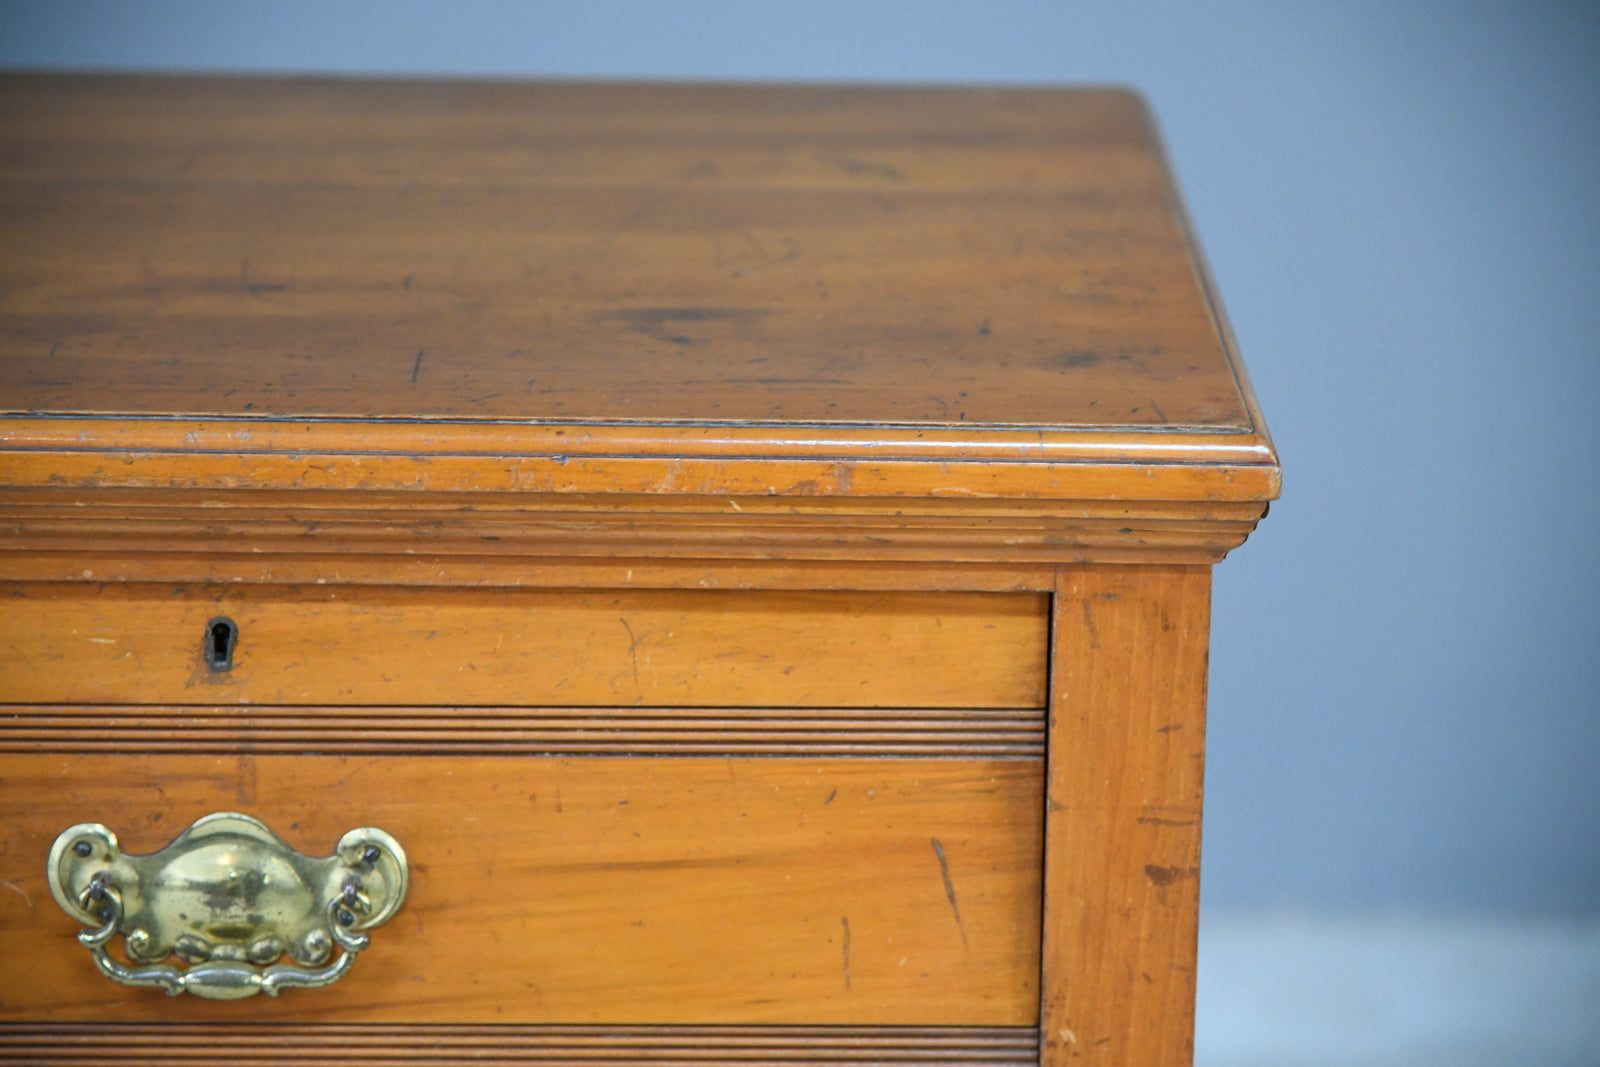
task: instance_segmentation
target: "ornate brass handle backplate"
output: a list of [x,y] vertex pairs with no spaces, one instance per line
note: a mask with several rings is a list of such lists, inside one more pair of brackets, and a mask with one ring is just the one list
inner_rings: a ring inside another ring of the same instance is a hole
[[[61,833],[50,852],[47,875],[52,895],[67,913],[90,928],[78,935],[102,972],[120,983],[163,987],[171,996],[186,992],[208,999],[239,999],[263,992],[276,996],[283,988],[326,986],[344,975],[370,940],[362,931],[382,924],[398,910],[407,890],[408,864],[399,842],[380,829],[365,827],[346,832],[331,857],[318,858],[299,855],[259,821],[237,813],[216,813],[199,819],[162,850],[142,857],[122,853],[115,833],[99,823],[81,823]],[[131,967],[115,959],[105,947],[120,931]],[[173,954],[191,965],[182,968],[161,962]],[[335,946],[342,950],[330,963]],[[294,962],[278,963],[285,954]]]

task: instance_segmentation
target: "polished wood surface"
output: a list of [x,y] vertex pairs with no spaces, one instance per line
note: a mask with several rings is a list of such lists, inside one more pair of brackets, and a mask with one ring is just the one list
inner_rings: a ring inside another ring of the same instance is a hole
[[[313,424],[309,430],[280,423],[198,423],[185,419],[135,424],[113,418],[89,420],[0,416],[5,482],[19,486],[245,489],[266,488],[375,491],[684,494],[739,498],[748,496],[1083,500],[1265,501],[1278,495],[1279,477],[1272,448],[1253,436],[1193,434],[1113,434],[1090,430],[1007,430],[829,431],[824,435],[732,427],[703,431],[669,426],[653,430],[590,423],[581,430],[586,449],[574,449],[570,432],[523,424],[484,433],[476,426],[459,429],[473,444],[437,447],[435,438],[453,436],[433,423],[409,424],[401,434],[384,434],[371,423]],[[386,436],[394,440],[375,452],[372,446]]]
[[1275,493],[1276,465],[1174,195],[1150,120],[1137,96],[1121,91],[509,84],[4,75],[0,85],[0,301],[0,431],[12,484],[254,486],[829,495],[1263,500]]
[[[0,73],[0,740],[0,1060],[68,1064],[246,1059],[288,1063],[954,1063],[1181,1067],[1191,1061],[1209,567],[1245,540],[1279,491],[1279,464],[1141,101],[1125,91],[606,85]],[[67,824],[102,819],[134,849],[156,849],[197,815],[231,808],[259,816],[309,852],[365,822],[396,832],[415,863],[412,897],[338,986],[220,1005],[127,989],[99,976],[43,886],[43,850]],[[198,656],[205,622],[220,614],[243,626],[233,671],[213,675]]]
[[761,423],[1072,425],[1250,430],[1252,424],[1195,271],[1147,114],[1128,92],[497,84],[296,79],[72,78],[11,74],[1,84],[0,240],[14,252],[0,276],[11,356],[5,385],[16,410],[115,413]]
[[1044,909],[1045,968],[1041,1026],[1042,1067],[1088,1064],[1182,1067],[1192,1060],[1210,581],[1209,567],[1063,567],[1054,601]]
[[[33,755],[0,755],[0,989],[0,1017],[12,1020],[280,1021],[738,1023],[1027,1026],[1038,1022],[1039,896],[1043,771],[1040,760],[722,759]],[[346,979],[330,987],[220,1005],[119,986],[99,976],[44,883],[43,860],[55,835],[77,821],[104,821],[131,854],[156,851],[198,816],[235,809],[262,819],[305,854],[326,855],[346,830],[372,824],[395,834],[412,860],[411,890],[398,916],[378,929]]]
[[[715,706],[1036,708],[1044,706],[1047,605],[1038,595],[691,591],[576,591],[413,589],[326,586],[188,586],[77,582],[0,584],[1,702],[126,704]],[[231,671],[213,671],[202,658],[209,621],[230,618],[238,633]]]

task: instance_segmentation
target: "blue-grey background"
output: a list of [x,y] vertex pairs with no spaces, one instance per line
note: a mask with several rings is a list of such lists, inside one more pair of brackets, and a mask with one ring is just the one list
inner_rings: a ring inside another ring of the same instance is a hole
[[1150,97],[1285,462],[1286,493],[1252,540],[1217,570],[1204,887],[1205,913],[1279,909],[1600,914],[1600,420],[1600,5],[1465,2],[1201,3],[1167,0],[1054,4],[1001,2],[582,2],[70,2],[0,3],[0,66],[522,75],[1135,84]]

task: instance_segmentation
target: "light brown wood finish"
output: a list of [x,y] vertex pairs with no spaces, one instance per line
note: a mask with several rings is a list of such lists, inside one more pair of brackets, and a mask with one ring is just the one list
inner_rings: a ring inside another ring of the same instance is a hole
[[1044,989],[1041,1026],[1042,1065],[1090,1064],[1180,1067],[1192,1060],[1210,577],[1209,567],[1063,567],[1053,609],[1044,914]]
[[274,556],[242,550],[236,553],[132,552],[120,555],[44,550],[0,554],[0,581],[111,582],[150,582],[178,584],[317,584],[491,588],[761,589],[876,592],[892,591],[1009,592],[1050,591],[1056,568],[1049,563],[984,565],[937,562],[878,564],[805,560],[608,559],[551,557],[508,561],[504,556],[432,555],[406,552],[384,557],[308,552]]
[[[452,562],[469,555],[501,560],[499,572],[508,583],[537,584],[525,573],[552,558],[641,560],[658,564],[675,559],[755,559],[1027,564],[1062,560],[1214,562],[1245,538],[1265,508],[1256,502],[907,500],[756,497],[668,498],[630,495],[193,491],[138,492],[121,488],[105,490],[14,489],[0,494],[0,567],[44,553],[100,554],[108,563],[155,554],[188,554],[197,564],[224,555],[256,557],[255,567],[286,564],[304,554],[349,556],[398,568],[419,554]],[[363,571],[344,577],[322,574],[328,580],[374,581]]]
[[[597,440],[599,455],[573,454],[572,442],[540,427],[521,427],[497,448],[493,438],[467,453],[431,448],[427,439],[439,431],[430,422],[411,425],[403,445],[386,452],[370,452],[372,438],[386,436],[375,422],[322,426],[320,449],[308,452],[297,439],[279,442],[281,424],[189,422],[132,426],[138,433],[118,433],[115,447],[102,447],[95,439],[127,423],[110,417],[97,425],[66,419],[20,418],[0,418],[0,440],[6,447],[5,481],[11,485],[206,489],[295,489],[384,491],[567,493],[688,493],[723,496],[938,498],[1079,500],[1262,501],[1276,496],[1279,483],[1271,449],[1252,435],[1101,433],[1092,429],[915,431],[919,445],[941,435],[940,446],[900,450],[894,431],[858,432],[844,442],[836,432],[782,431],[774,448],[763,447],[768,431],[735,427],[717,430],[709,448],[703,447],[707,431],[671,426],[647,432],[633,428],[585,427],[584,436]],[[232,450],[207,447],[235,441]],[[203,441],[214,430],[219,441]]]
[[[1034,1025],[1038,1015],[1042,763],[1036,760],[647,759],[66,756],[0,755],[0,945],[0,1017],[13,1020],[536,1022]],[[412,859],[412,886],[401,913],[375,932],[348,979],[330,987],[222,1005],[117,986],[99,976],[45,886],[42,858],[57,833],[77,821],[104,821],[132,854],[155,851],[201,814],[235,809],[259,817],[304,853],[325,856],[347,829],[374,824],[396,835]]]
[[[1141,102],[1126,91],[513,84],[1,74],[0,87],[0,584],[0,701],[0,797],[16,811],[0,861],[0,921],[31,908],[26,931],[0,930],[0,977],[47,958],[1,1035],[67,1063],[163,1049],[203,1059],[213,1038],[244,1054],[257,1039],[246,1020],[382,1019],[407,1028],[373,1046],[373,1024],[319,1025],[260,1057],[306,1063],[369,1062],[972,1062],[1180,1067],[1190,1059],[1208,567],[1243,541],[1279,490],[1278,462]],[[44,896],[35,851],[68,822],[125,814],[146,848],[217,807],[288,813],[290,840],[320,850],[357,819],[388,825],[414,850],[415,895],[344,984],[311,995],[218,1006],[121,989],[95,974]],[[232,679],[196,672],[201,625],[224,612],[246,626]],[[619,871],[685,924],[678,938],[621,905]],[[593,812],[554,823],[533,774],[593,800]],[[901,974],[887,937],[936,947],[927,979]],[[833,922],[851,916],[852,981],[841,993],[843,946],[794,921]],[[521,901],[553,886],[572,926]],[[857,818],[836,806],[865,787],[880,792]],[[395,978],[427,963],[454,986]],[[778,1020],[805,1026],[718,1030],[717,1022]],[[89,1025],[104,1001],[134,1025]],[[515,950],[516,966],[486,969],[478,955]],[[337,811],[352,781],[360,785],[360,813]],[[575,981],[546,982],[559,949]],[[835,802],[808,808],[825,776]]]
[[[1251,420],[1219,343],[1141,102],[1127,92],[602,86],[292,80],[74,79],[10,74],[0,95],[7,148],[0,184],[4,239],[22,265],[2,273],[6,318],[23,327],[7,380],[20,410],[725,422],[1169,426],[1250,430]],[[154,309],[161,322],[132,332],[97,315],[144,322]],[[161,363],[174,350],[192,354],[180,370]],[[89,215],[100,224],[80,231],[61,224]]]
[[1276,464],[1215,309],[1142,104],[1128,92],[514,85],[10,75],[0,82],[0,243],[14,252],[0,267],[0,432],[9,485],[122,485],[895,497],[950,496],[1261,501],[1276,493]]
[[[0,702],[172,704],[477,705],[875,707],[1043,707],[1045,690],[1046,600],[1037,595],[700,591],[543,592],[531,590],[386,589],[379,587],[180,586],[81,582],[0,584]],[[209,620],[231,618],[239,634],[231,671],[214,672],[201,658]]]

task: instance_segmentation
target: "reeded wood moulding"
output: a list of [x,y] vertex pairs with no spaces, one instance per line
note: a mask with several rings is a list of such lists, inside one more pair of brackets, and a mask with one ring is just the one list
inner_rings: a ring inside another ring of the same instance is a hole
[[767,1067],[776,1062],[822,1067],[1021,1067],[1038,1063],[1038,1033],[1032,1027],[673,1027],[317,1025],[36,1025],[0,1025],[0,1061],[71,1067],[101,1067],[108,1059],[133,1057],[150,1067],[188,1067],[226,1057],[228,1063],[406,1065],[501,1067],[604,1064],[608,1067],[647,1067],[667,1061],[689,1067],[699,1064],[721,1067]]
[[1043,709],[973,709],[607,708],[588,711],[571,708],[371,708],[81,705],[0,705],[0,751],[239,753],[374,754],[812,756],[987,758],[1044,758],[1045,728]]
[[[311,553],[355,554],[382,562],[419,554],[453,561],[472,556],[533,564],[553,558],[951,562],[1016,564],[1117,559],[1189,563],[1214,562],[1245,539],[1260,519],[1265,504],[1254,502],[1141,502],[1000,500],[715,498],[544,494],[439,494],[291,492],[142,492],[122,490],[14,490],[0,494],[0,574],[17,563],[4,552],[124,555],[176,554],[209,559],[245,553],[292,569],[294,558]],[[503,570],[508,581],[528,574],[523,566]]]

